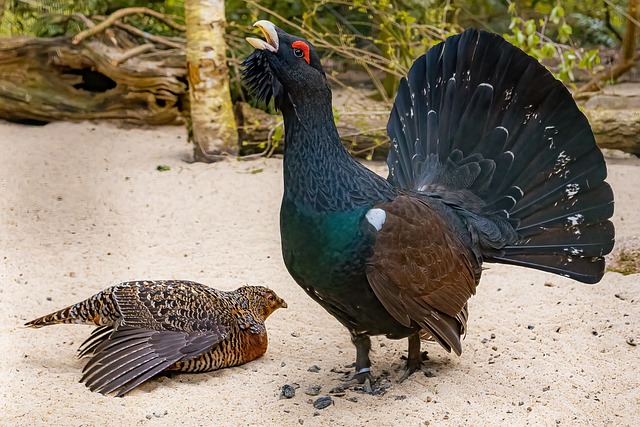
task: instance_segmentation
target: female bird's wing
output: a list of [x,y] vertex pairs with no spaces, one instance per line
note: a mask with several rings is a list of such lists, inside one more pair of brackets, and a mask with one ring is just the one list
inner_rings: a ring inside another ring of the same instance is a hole
[[105,394],[117,391],[117,396],[121,396],[127,393],[140,384],[168,368],[180,360],[186,360],[194,358],[208,351],[225,338],[227,328],[219,325],[210,328],[206,331],[194,331],[190,332],[165,330],[161,331],[125,326],[120,321],[115,327],[112,333],[95,348],[95,354],[83,370],[84,375],[81,380],[92,390]]
[[231,327],[231,316],[206,295],[205,287],[189,282],[140,282],[119,287],[114,292],[122,318],[111,327],[97,328],[81,348],[81,355],[93,353],[93,357],[84,368],[82,380],[91,390],[106,394],[114,392],[121,396],[181,360],[188,360],[202,355],[226,338]]
[[372,211],[378,210],[379,218],[370,220],[376,231],[372,257],[368,260],[367,279],[375,294],[389,312],[399,322],[408,327],[416,323],[426,330],[446,349],[461,353],[460,336],[464,334],[466,326],[466,314],[464,310],[468,299],[473,295],[480,276],[479,264],[440,213],[419,198],[403,195],[390,202],[376,206]]

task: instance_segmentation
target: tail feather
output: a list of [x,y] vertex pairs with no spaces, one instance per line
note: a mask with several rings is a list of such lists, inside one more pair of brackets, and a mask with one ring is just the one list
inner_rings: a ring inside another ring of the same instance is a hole
[[[586,117],[580,112],[567,89],[535,60],[496,35],[476,30],[469,30],[435,47],[414,63],[407,78],[402,80],[387,128],[393,143],[388,157],[389,181],[398,187],[418,192],[428,199],[434,197],[455,209],[479,236],[479,252],[485,260],[522,265],[568,276],[586,282],[597,281],[602,276],[603,256],[612,250],[615,229],[609,220],[613,213],[613,194],[605,179],[607,174],[603,156],[597,147]],[[487,230],[503,229],[503,233],[491,234]],[[487,226],[487,219],[494,222],[497,227]]]
[[35,319],[24,324],[28,327],[38,328],[55,324],[90,324],[100,326],[109,325],[120,316],[119,310],[112,294],[113,287],[105,290],[83,301],[52,313]]
[[600,257],[580,258],[580,269],[575,269],[571,267],[576,257],[572,256],[563,256],[556,254],[546,255],[548,254],[539,255],[524,254],[522,255],[512,255],[503,257],[497,256],[493,258],[494,261],[502,263],[537,269],[567,277],[589,284],[597,283],[603,277],[605,264],[604,258]]
[[71,312],[75,306],[70,306],[66,308],[49,314],[35,319],[25,323],[25,326],[36,328],[42,327],[55,324],[70,323],[76,323],[76,319],[71,315]]

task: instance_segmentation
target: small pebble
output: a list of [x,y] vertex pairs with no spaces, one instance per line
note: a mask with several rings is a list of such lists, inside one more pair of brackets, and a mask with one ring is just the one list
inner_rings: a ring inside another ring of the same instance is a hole
[[347,397],[346,400],[356,403],[358,402],[358,401],[357,397],[353,396],[351,397]]
[[394,396],[394,399],[398,401],[399,400],[405,400],[407,398],[406,395],[397,395],[399,396]]
[[299,337],[298,333],[294,332],[292,332],[291,335],[293,337],[297,337],[295,338]]
[[324,409],[333,404],[333,399],[329,396],[322,396],[324,397],[320,397],[313,402],[313,405],[315,409],[320,409],[318,410]]
[[592,333],[592,335],[597,336],[598,336],[598,332],[595,330],[593,330]]
[[310,372],[318,373],[321,369],[320,367],[316,365],[313,365],[308,368],[309,373]]
[[288,399],[293,398],[295,395],[295,389],[292,385],[286,384],[282,386],[281,391],[281,397]]
[[487,338],[483,338],[481,342],[482,343],[484,344],[488,342],[489,340]]
[[528,325],[527,328],[528,329],[532,330],[533,328],[534,330],[534,326],[532,325]]
[[329,393],[337,397],[341,397],[345,395],[346,393],[343,386],[337,386],[330,390]]
[[48,301],[52,301],[52,297],[46,297],[47,302]]
[[424,375],[429,378],[434,377],[435,377],[435,373],[434,375],[432,371],[428,371],[424,372]]
[[496,337],[496,336],[493,332],[490,337],[491,339],[495,339]]
[[523,406],[524,404],[524,402],[523,401],[519,401],[518,404],[518,406]]
[[550,390],[550,386],[546,386],[542,388],[543,392],[545,392]]
[[627,337],[626,343],[632,346],[637,346],[637,342],[634,337],[629,337],[628,339]]
[[285,367],[286,365],[287,364],[283,361],[282,363],[281,361],[281,367]]
[[315,385],[307,388],[304,392],[306,394],[310,396],[317,396],[319,393],[321,389],[321,386],[319,385]]

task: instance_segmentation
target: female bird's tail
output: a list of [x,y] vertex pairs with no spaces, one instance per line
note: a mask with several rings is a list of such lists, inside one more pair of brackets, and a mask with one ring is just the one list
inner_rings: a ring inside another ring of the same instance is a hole
[[587,283],[599,282],[604,270],[604,256],[612,250],[614,239],[614,226],[609,220],[613,213],[613,192],[605,180],[607,174],[604,159],[585,116],[580,112],[568,90],[538,62],[497,35],[477,30],[468,30],[436,46],[414,63],[407,78],[402,81],[387,128],[392,144],[388,159],[390,182],[399,187],[447,205],[464,219],[467,228],[472,231],[472,242],[483,260],[519,265],[556,273]]
[[118,316],[116,305],[112,295],[111,287],[83,301],[52,313],[35,319],[24,324],[28,327],[38,328],[55,324],[90,324],[100,326],[111,324]]

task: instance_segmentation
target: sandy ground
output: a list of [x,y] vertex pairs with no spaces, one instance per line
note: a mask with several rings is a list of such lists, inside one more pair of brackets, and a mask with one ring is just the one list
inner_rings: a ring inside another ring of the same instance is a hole
[[[339,370],[353,362],[355,353],[346,330],[303,293],[288,275],[280,256],[278,214],[282,185],[282,160],[231,161],[213,165],[185,163],[190,151],[181,128],[126,130],[107,125],[83,124],[54,124],[43,127],[27,127],[0,122],[0,350],[0,425],[5,426],[248,426],[309,426],[584,425],[637,426],[640,419],[640,348],[626,343],[631,336],[640,342],[640,276],[608,273],[599,285],[589,286],[552,275],[513,267],[490,265],[470,306],[471,319],[462,357],[453,356],[432,344],[426,369],[377,397],[349,391],[342,397],[334,397],[334,406],[316,411],[304,391],[312,385],[322,386],[320,397],[342,382]],[[77,346],[87,337],[92,327],[67,325],[34,330],[21,327],[25,321],[79,301],[108,286],[133,279],[192,279],[220,289],[232,289],[247,283],[269,285],[290,304],[288,309],[277,311],[267,322],[271,344],[265,357],[241,367],[204,374],[180,375],[148,382],[124,398],[106,397],[92,392],[78,382],[84,362],[75,358]],[[610,181],[616,193],[616,225],[620,242],[630,246],[640,237],[638,184],[640,173],[637,160],[611,160]],[[374,337],[372,359],[375,372],[389,371],[394,381],[407,343]],[[299,384],[293,399],[279,399],[282,384]],[[170,165],[170,171],[158,172],[157,165]],[[375,164],[371,167],[383,174],[384,165]],[[312,364],[320,367],[319,373],[307,371]]]

